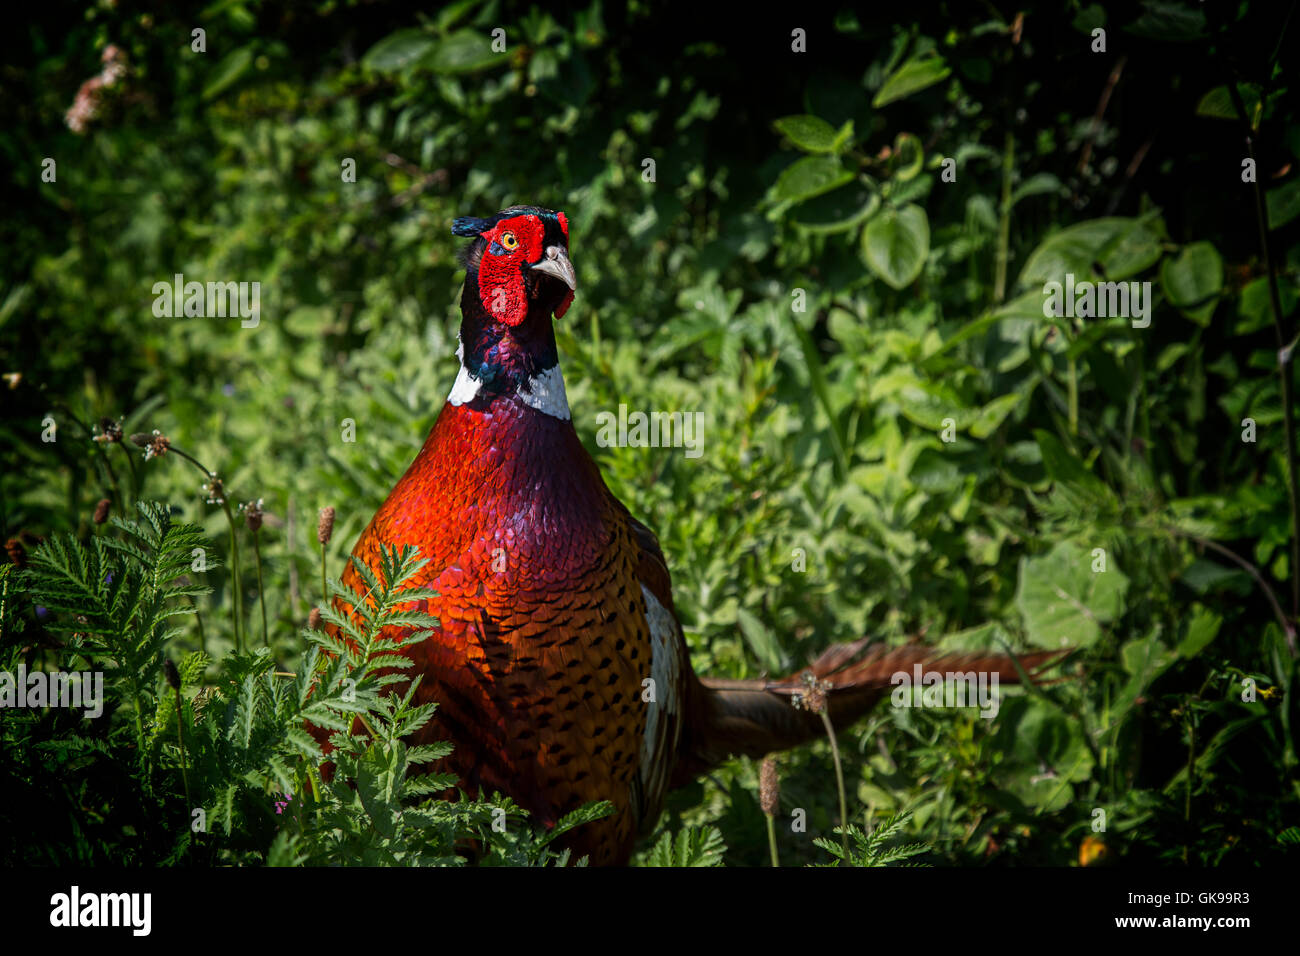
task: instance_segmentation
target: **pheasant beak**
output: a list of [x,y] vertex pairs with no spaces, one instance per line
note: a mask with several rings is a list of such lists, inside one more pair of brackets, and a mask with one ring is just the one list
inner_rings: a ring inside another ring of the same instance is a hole
[[530,264],[530,268],[549,275],[565,283],[571,291],[576,291],[576,276],[575,271],[564,249],[558,246],[548,246],[545,255],[539,262]]

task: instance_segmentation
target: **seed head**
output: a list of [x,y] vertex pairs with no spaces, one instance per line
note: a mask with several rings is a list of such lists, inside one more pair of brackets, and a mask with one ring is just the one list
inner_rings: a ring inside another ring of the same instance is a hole
[[827,702],[827,695],[834,687],[833,682],[818,680],[814,672],[808,671],[802,677],[806,690],[794,695],[792,702],[795,708],[807,710],[815,714],[820,714],[825,710]]
[[769,754],[762,761],[759,774],[760,806],[766,816],[775,816],[779,807],[779,779],[774,755]]
[[328,544],[332,536],[335,518],[335,508],[332,506],[326,506],[320,510],[317,535],[319,543],[322,545]]
[[313,607],[309,614],[308,623],[309,630],[320,630],[322,623],[322,617],[320,609]]
[[110,499],[105,498],[99,500],[94,511],[93,518],[94,523],[98,525],[104,523],[108,517],[111,507],[111,503]]
[[107,417],[102,417],[96,431],[99,433],[93,436],[93,441],[104,443],[120,443],[123,437],[122,423]]
[[150,436],[140,432],[131,436],[131,441],[139,447],[145,448],[145,460],[165,455],[170,446],[170,440],[156,428]]
[[263,523],[264,514],[263,507],[263,499],[258,498],[255,502],[250,502],[242,506],[245,512],[246,522],[249,530],[255,532],[259,530]]
[[179,690],[181,686],[181,678],[175,664],[169,659],[164,659],[163,664],[163,671],[167,684],[174,690]]
[[226,500],[225,490],[223,482],[216,473],[210,472],[210,480],[200,487],[201,492],[205,495],[207,503],[222,505]]

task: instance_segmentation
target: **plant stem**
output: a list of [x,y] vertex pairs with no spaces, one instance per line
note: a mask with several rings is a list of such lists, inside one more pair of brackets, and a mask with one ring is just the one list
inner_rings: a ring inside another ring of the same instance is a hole
[[235,520],[227,498],[223,494],[221,506],[228,519],[231,556],[232,586],[232,622],[234,629],[235,646],[237,654],[243,651],[240,633],[240,598],[241,586]]
[[188,779],[186,764],[186,757],[182,726],[182,705],[180,688],[176,687],[174,691],[176,700],[176,713],[178,740],[181,762],[181,769],[188,809],[193,810],[193,804]]
[[199,637],[200,651],[206,654],[206,643],[205,632],[203,626],[201,613],[196,599],[191,595],[189,599],[195,611],[195,619],[198,627]]
[[847,807],[846,794],[841,761],[836,735],[827,709],[823,708],[820,714],[830,742],[836,775],[838,791],[840,812],[840,827],[845,863],[852,867],[847,830]]
[[780,865],[775,830],[775,820],[773,815],[767,813],[766,821],[771,863],[774,868],[779,868]]
[[140,488],[140,482],[131,452],[123,444],[119,442],[117,447],[121,447],[126,459],[131,480],[130,480],[132,499],[133,501],[138,500]]
[[[232,596],[231,609],[236,653],[243,652],[240,630],[241,583],[237,545],[236,522],[229,504],[230,492],[222,484],[220,504],[227,518],[229,529],[232,581]],[[208,479],[215,482],[217,478],[216,473],[210,470],[194,457],[172,444],[169,451],[190,462]]]
[[1068,405],[1069,431],[1072,436],[1077,436],[1079,412],[1078,403],[1078,383],[1077,360],[1072,357],[1068,359],[1068,370],[1069,374],[1068,385]]
[[260,531],[254,530],[253,539],[256,562],[258,591],[262,617],[264,646],[269,647],[269,635],[264,593],[262,562],[260,552]]
[[1294,625],[1287,618],[1272,589],[1257,566],[1237,555],[1236,553],[1212,540],[1187,532],[1175,526],[1167,526],[1168,530],[1174,534],[1188,539],[1229,559],[1248,572],[1261,587],[1282,629],[1289,646],[1294,653],[1296,637]]
[[322,590],[321,607],[323,608],[328,604],[329,598],[326,575],[326,546],[323,542],[321,545],[321,578]]
[[1014,160],[1014,134],[1009,130],[1005,135],[1002,171],[1002,180],[995,271],[994,300],[995,304],[1001,303],[1005,297],[1007,273],[1009,258],[1009,222],[1011,209],[1012,179]]
[[[1300,491],[1298,487],[1295,430],[1294,399],[1291,386],[1291,352],[1287,347],[1287,338],[1282,322],[1282,312],[1275,263],[1270,253],[1267,217],[1254,146],[1254,130],[1235,80],[1227,84],[1234,106],[1244,124],[1247,151],[1257,171],[1252,186],[1260,248],[1268,276],[1268,288],[1278,351],[1278,369],[1285,424],[1284,442],[1288,476],[1288,489],[1291,518],[1290,553],[1289,567],[1292,597],[1290,622],[1300,618]],[[1293,623],[1285,629],[1292,655],[1297,653]]]

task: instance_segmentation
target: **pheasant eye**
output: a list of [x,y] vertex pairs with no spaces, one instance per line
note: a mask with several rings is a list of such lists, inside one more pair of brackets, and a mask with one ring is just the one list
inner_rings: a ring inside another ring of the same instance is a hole
[[507,250],[514,250],[518,245],[518,241],[515,235],[511,232],[504,232],[499,240],[500,244]]

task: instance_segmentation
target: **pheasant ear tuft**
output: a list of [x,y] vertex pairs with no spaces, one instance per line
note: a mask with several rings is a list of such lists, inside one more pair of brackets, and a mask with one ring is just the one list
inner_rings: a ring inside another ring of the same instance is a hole
[[466,237],[475,237],[488,230],[491,226],[491,220],[475,217],[458,217],[453,220],[452,229],[452,235]]

